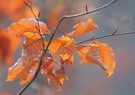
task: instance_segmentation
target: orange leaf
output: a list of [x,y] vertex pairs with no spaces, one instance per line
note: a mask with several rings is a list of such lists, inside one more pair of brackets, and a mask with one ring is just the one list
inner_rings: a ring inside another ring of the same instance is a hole
[[30,80],[33,76],[35,72],[35,68],[34,70],[33,68],[37,67],[37,60],[31,60],[26,51],[24,49],[22,52],[22,58],[19,58],[17,62],[12,66],[9,68],[8,73],[7,80],[5,81],[12,81],[16,78],[20,78],[20,85],[22,85]]
[[115,63],[114,59],[115,57],[112,50],[107,44],[98,42],[96,41],[93,42],[87,45],[81,45],[77,46],[77,52],[80,57],[82,61],[81,63],[83,62],[87,64],[94,63],[98,65],[107,73],[107,74],[109,78],[112,74],[115,68]]
[[61,64],[60,68],[55,71],[55,74],[53,71],[53,67],[55,67],[56,63],[57,65],[56,61],[50,58],[46,58],[44,61],[43,65],[41,67],[41,73],[44,74],[49,77],[49,80],[47,81],[52,81],[57,87],[58,90],[61,90],[61,85],[62,87],[63,81],[66,80],[64,79],[68,77],[66,76],[65,71],[64,64],[60,62]]
[[73,55],[68,59],[63,61],[64,64],[69,64],[74,67],[74,56]]
[[53,62],[53,66],[52,70],[53,74],[55,74],[57,70],[61,69],[61,64],[62,66],[61,61],[61,57],[56,55],[54,55],[52,56]]
[[[60,56],[64,62],[65,61],[71,59],[72,55],[73,55],[75,43],[74,39],[67,37],[59,37],[61,38],[57,38],[53,40],[52,41],[49,47],[49,50],[52,56]],[[72,64],[73,66],[73,63]]]
[[[12,34],[21,37],[19,36],[23,36],[24,33],[29,32],[35,33],[39,34],[39,32],[37,28],[36,29],[37,23],[36,19],[32,18],[24,18],[10,25],[8,29],[7,29],[9,33],[11,33]],[[49,33],[47,32],[48,30],[46,24],[40,21],[39,20],[40,29],[42,33]]]
[[0,63],[2,63],[6,64],[11,65],[13,60],[13,55],[16,50],[20,44],[21,40],[20,38],[17,38],[12,35],[8,34],[6,31],[6,29],[4,29],[0,31],[0,60],[1,62]]
[[42,53],[43,49],[42,45],[42,41],[41,37],[37,34],[34,34],[30,32],[28,32],[24,33],[24,35],[26,40],[23,45],[23,47],[28,53],[28,54],[31,58],[32,59],[37,57]]
[[74,27],[76,30],[68,34],[65,35],[67,36],[71,36],[69,37],[76,36],[80,36],[87,33],[92,32],[92,31],[97,29],[98,27],[98,26],[94,21],[92,18],[93,17],[89,18],[87,22],[82,22],[78,24],[77,23]]
[[34,70],[30,70],[28,74],[26,79],[21,79],[20,81],[20,85],[22,85],[26,83],[32,79],[35,74],[36,71]]

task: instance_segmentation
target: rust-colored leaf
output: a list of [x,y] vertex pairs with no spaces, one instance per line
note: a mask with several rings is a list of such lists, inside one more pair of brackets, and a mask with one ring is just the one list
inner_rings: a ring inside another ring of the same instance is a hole
[[22,57],[18,59],[18,60],[14,65],[9,68],[8,73],[7,80],[5,81],[12,81],[17,78],[21,79],[20,80],[20,85],[22,85],[30,80],[33,76],[35,72],[35,69],[32,69],[36,67],[35,66],[37,67],[37,60],[31,60],[26,51],[24,49],[22,52]]
[[115,63],[114,59],[115,57],[113,53],[113,51],[107,44],[95,41],[91,43],[86,45],[81,45],[77,46],[77,52],[81,59],[81,63],[85,63],[87,64],[94,63],[98,65],[107,73],[107,74],[109,78],[112,74],[115,68]]
[[25,39],[26,40],[23,45],[23,47],[28,53],[28,54],[31,58],[32,59],[37,57],[42,53],[43,49],[42,41],[41,37],[37,34],[34,34],[30,32],[26,32],[28,33],[24,33]]
[[72,55],[69,59],[63,60],[64,65],[65,64],[70,64],[73,68],[74,66],[74,56]]
[[[9,29],[8,27],[7,31],[12,34],[21,37],[19,36],[23,36],[24,33],[29,32],[35,33],[39,34],[39,32],[37,28],[36,29],[37,24],[37,20],[33,18],[24,18],[20,20],[16,22],[15,22],[9,26]],[[39,22],[41,33],[49,33],[47,32],[48,30],[46,24],[40,21]]]
[[92,17],[90,18],[89,18],[87,22],[82,22],[78,24],[77,23],[74,27],[76,30],[68,34],[65,35],[67,36],[71,36],[69,37],[76,36],[80,36],[87,33],[91,32],[97,29],[98,27],[98,26],[94,21]]
[[6,65],[11,65],[13,61],[13,57],[14,53],[19,45],[20,45],[21,39],[19,38],[14,37],[14,36],[7,33],[6,30],[7,29],[4,29],[0,31],[0,63],[3,63],[0,65],[8,64]]
[[[49,50],[52,56],[60,56],[64,62],[65,61],[71,59],[72,55],[73,55],[75,43],[74,39],[67,37],[59,37],[61,38],[57,38],[53,40],[52,41],[50,47],[49,45]],[[72,64],[73,66],[73,63]]]
[[[49,78],[48,81],[52,81],[57,87],[58,90],[60,90],[64,80],[67,79],[67,75],[65,73],[64,65],[63,62],[62,64],[60,60],[59,63],[56,63],[56,60],[54,60],[50,58],[46,58],[44,61],[43,65],[41,67],[41,73],[44,74]],[[56,72],[53,72],[53,68],[55,67],[56,69],[55,65],[56,67],[56,64],[60,64],[61,65],[59,69],[57,68],[58,69],[54,71]]]

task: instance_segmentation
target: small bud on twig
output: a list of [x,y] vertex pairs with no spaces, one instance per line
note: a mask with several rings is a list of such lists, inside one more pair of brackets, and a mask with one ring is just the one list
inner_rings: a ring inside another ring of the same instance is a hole
[[85,8],[87,13],[88,13],[88,9],[87,4]]
[[115,35],[118,30],[117,28],[111,35]]

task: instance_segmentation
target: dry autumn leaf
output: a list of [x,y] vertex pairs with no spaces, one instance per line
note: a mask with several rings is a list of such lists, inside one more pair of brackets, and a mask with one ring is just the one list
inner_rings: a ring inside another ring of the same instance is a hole
[[34,69],[38,66],[37,65],[38,60],[31,60],[26,51],[24,49],[22,52],[22,57],[18,59],[18,60],[14,65],[9,68],[8,73],[7,80],[5,81],[12,81],[17,78],[21,79],[20,80],[20,85],[22,85],[27,82],[32,78],[34,74],[36,69]]
[[23,47],[28,53],[28,54],[31,58],[32,59],[37,57],[42,53],[43,49],[42,41],[41,37],[37,34],[34,34],[30,32],[26,32],[28,33],[24,33],[25,39],[26,40],[23,45]]
[[[24,33],[28,32],[35,33],[39,34],[39,32],[37,28],[36,29],[37,24],[37,20],[33,18],[24,18],[20,20],[16,22],[15,22],[9,26],[9,28],[7,30],[8,32],[19,37],[24,35]],[[46,33],[45,34],[49,32],[48,31],[46,24],[40,21],[39,22],[41,33],[44,33],[42,34]]]
[[80,23],[75,25],[74,27],[76,30],[68,34],[65,35],[71,37],[76,36],[80,36],[93,31],[97,29],[98,27],[98,26],[94,21],[92,17],[90,18],[89,18],[87,22],[82,22]]
[[90,63],[94,63],[98,65],[107,73],[108,77],[110,77],[112,75],[115,68],[115,63],[114,59],[115,57],[113,53],[113,51],[107,44],[95,41],[91,43],[86,45],[81,45],[77,46],[77,52],[81,59],[81,63],[90,64]]
[[[25,41],[23,45],[22,56],[13,66],[9,68],[8,74],[7,81],[11,81],[15,79],[16,78],[20,78],[20,83],[21,85],[27,82],[31,79],[34,74],[36,70],[35,68],[36,68],[38,64],[37,64],[39,59],[38,58],[41,53],[42,53],[43,49],[43,43],[46,46],[47,43],[42,41],[39,31],[36,27],[37,23],[38,23],[36,19],[32,18],[24,18],[17,22],[12,24],[7,30],[8,30],[8,32],[14,35],[19,36],[19,37],[24,36],[26,41]],[[45,23],[39,21],[39,22],[41,33],[48,33],[48,31],[47,27]]]
[[13,57],[14,53],[19,45],[20,45],[21,39],[19,38],[14,37],[14,36],[7,33],[6,29],[4,29],[0,31],[0,63],[3,63],[0,65],[8,64],[6,65],[11,65],[13,61]]
[[[62,85],[64,81],[67,77],[65,70],[65,65],[67,64],[71,64],[69,65],[74,66],[74,58],[73,54],[76,47],[78,55],[80,56],[82,62],[86,64],[94,63],[98,65],[107,73],[107,74],[109,78],[112,74],[114,70],[115,66],[114,58],[115,58],[112,50],[107,44],[98,42],[96,41],[91,43],[87,45],[80,45],[76,46],[76,45],[75,40],[70,37],[85,35],[83,34],[89,33],[97,29],[99,27],[98,26],[94,21],[92,17],[87,20],[89,21],[79,23],[74,26],[75,30],[70,33],[65,35],[65,36],[57,38],[54,38],[55,34],[60,26],[61,22],[66,18],[78,17],[84,15],[85,15],[85,13],[63,17],[58,23],[54,29],[52,34],[49,40],[48,39],[49,45],[48,43],[44,41],[44,35],[41,34],[48,34],[48,29],[45,23],[38,21],[39,19],[39,9],[36,7],[32,7],[32,1],[30,4],[26,2],[32,0],[26,0],[25,4],[26,4],[28,8],[25,7],[25,12],[22,7],[24,7],[24,2],[23,0],[18,1],[18,3],[23,5],[20,7],[17,12],[14,6],[11,7],[11,10],[13,10],[11,14],[9,12],[8,16],[14,19],[14,13],[18,14],[16,19],[16,17],[15,16],[15,20],[19,19],[22,15],[22,17],[28,16],[33,17],[35,18],[24,18],[10,25],[7,29],[8,33],[15,35],[17,37],[23,37],[25,38],[25,42],[23,44],[22,56],[17,61],[14,65],[9,68],[8,72],[7,81],[12,81],[19,77],[20,81],[20,85],[22,85],[30,81],[19,93],[19,95],[25,91],[36,78],[38,76],[39,72],[39,70],[40,72],[48,77],[48,82],[52,81],[57,87],[58,90],[61,90]],[[58,18],[59,14],[61,14],[64,8],[63,6],[59,9],[58,15],[55,11],[51,14],[56,14],[55,18],[54,15],[50,16],[49,17],[48,22],[53,25],[56,24],[56,18]],[[46,57],[48,52],[51,57]],[[107,6],[106,4],[105,6],[101,7],[101,9]],[[87,6],[86,7],[86,11],[88,11]],[[14,5],[13,2],[11,5]],[[96,10],[100,10],[100,7],[99,9]],[[12,0],[15,1],[17,0]]]
[[63,60],[64,65],[65,64],[69,64],[74,67],[74,56],[72,55],[69,59]]
[[41,67],[41,73],[46,75],[49,79],[48,78],[48,82],[52,81],[57,87],[58,90],[61,90],[61,86],[62,86],[64,80],[67,79],[67,74],[66,76],[65,71],[64,64],[61,62],[60,61],[61,66],[58,70],[57,68],[57,72],[56,70],[54,74],[53,69],[54,65],[58,64],[56,62],[56,61],[50,58],[46,58],[43,63]]
[[72,58],[72,56],[74,51],[75,43],[74,39],[67,37],[61,37],[59,38],[53,39],[49,47],[49,50],[52,56],[60,56],[61,57],[63,61],[67,62],[69,61],[66,61],[71,59],[72,61],[70,61],[71,62],[69,63],[66,63],[72,65],[73,67],[74,63],[70,63],[72,62],[73,62],[73,56]]

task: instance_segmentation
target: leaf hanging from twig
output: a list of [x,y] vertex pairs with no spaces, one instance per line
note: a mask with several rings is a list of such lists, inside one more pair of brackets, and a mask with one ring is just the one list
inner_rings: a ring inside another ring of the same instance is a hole
[[83,63],[83,62],[87,64],[94,63],[98,65],[107,73],[107,74],[109,78],[112,74],[115,68],[115,63],[114,59],[115,57],[112,50],[107,44],[95,41],[87,45],[81,45],[77,46],[77,52],[81,59],[81,63]]

